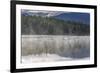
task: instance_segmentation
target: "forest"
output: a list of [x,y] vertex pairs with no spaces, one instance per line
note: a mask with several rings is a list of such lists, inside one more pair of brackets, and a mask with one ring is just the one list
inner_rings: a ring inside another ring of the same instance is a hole
[[22,35],[76,35],[81,36],[86,35],[90,35],[90,25],[89,24],[85,24],[81,22],[67,21],[66,21],[52,17],[48,17],[36,16],[29,16],[21,15],[21,31]]

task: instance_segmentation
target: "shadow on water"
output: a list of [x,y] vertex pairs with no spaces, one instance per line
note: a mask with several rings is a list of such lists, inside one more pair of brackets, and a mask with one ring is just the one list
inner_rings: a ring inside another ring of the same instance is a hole
[[67,53],[60,54],[60,56],[73,58],[85,58],[90,57],[90,49],[81,48],[81,49],[76,52],[74,51]]

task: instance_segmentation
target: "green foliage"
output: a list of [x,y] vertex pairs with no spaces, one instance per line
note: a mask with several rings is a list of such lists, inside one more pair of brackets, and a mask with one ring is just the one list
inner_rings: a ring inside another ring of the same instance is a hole
[[89,35],[90,33],[90,26],[86,24],[84,24],[80,22],[66,21],[61,20],[53,18],[54,17],[48,17],[34,16],[26,16],[22,15],[21,18],[21,31],[22,35]]

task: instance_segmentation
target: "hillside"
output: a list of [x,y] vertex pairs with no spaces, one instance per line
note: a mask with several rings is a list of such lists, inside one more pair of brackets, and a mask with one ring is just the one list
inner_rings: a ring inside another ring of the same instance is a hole
[[84,24],[81,22],[66,21],[58,19],[52,17],[48,17],[36,16],[29,16],[21,15],[21,31],[22,35],[89,35],[90,33],[90,26],[88,24]]

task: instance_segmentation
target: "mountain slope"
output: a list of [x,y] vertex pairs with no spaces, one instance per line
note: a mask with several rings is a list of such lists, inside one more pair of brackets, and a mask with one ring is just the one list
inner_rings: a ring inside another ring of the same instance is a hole
[[87,13],[79,13],[72,12],[68,13],[63,13],[57,16],[55,16],[55,18],[67,21],[70,20],[70,21],[81,22],[85,24],[90,24],[90,15]]
[[36,16],[49,17],[54,17],[54,18],[66,21],[70,20],[69,21],[81,22],[85,24],[90,24],[90,14],[88,13],[72,12],[68,12],[56,11],[39,11],[35,10],[37,11],[31,10],[22,10],[21,14],[22,12],[22,15],[27,16]]

